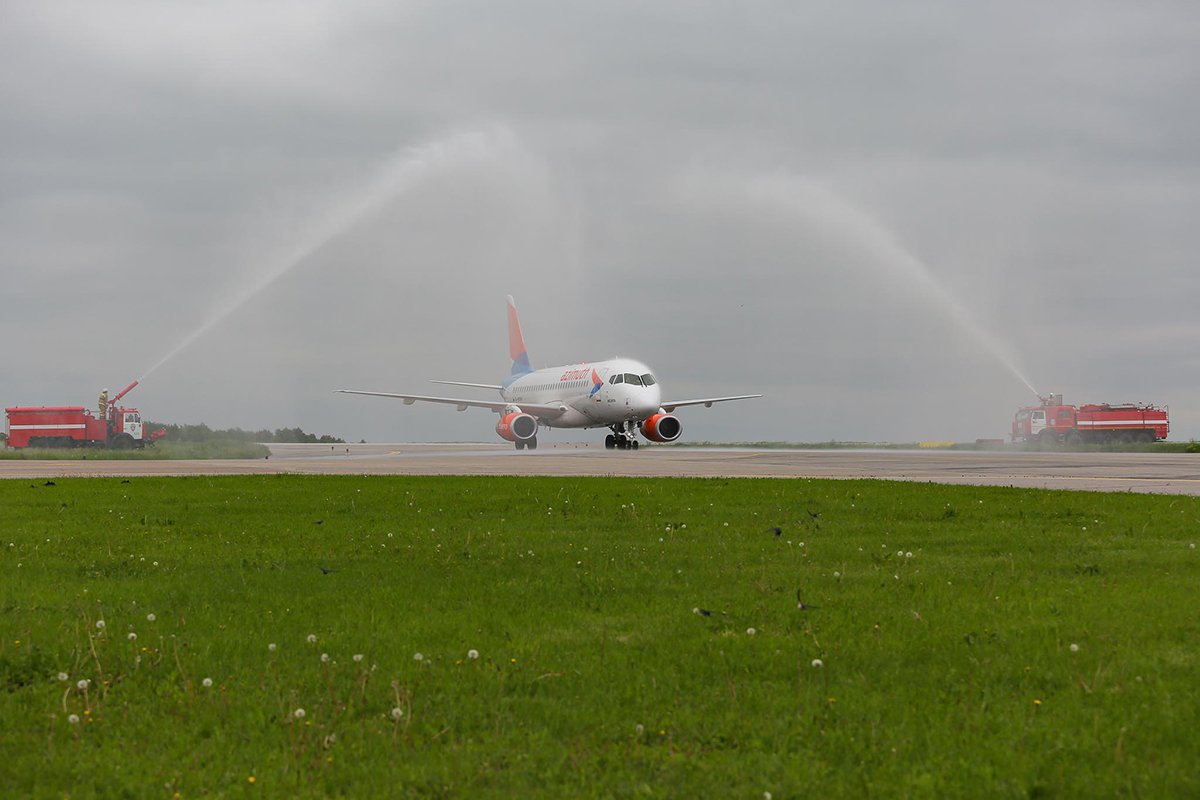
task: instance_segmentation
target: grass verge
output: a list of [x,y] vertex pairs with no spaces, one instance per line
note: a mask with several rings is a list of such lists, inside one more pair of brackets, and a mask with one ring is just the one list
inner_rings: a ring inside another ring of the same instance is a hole
[[266,457],[270,452],[268,447],[259,443],[219,440],[205,442],[160,442],[141,450],[117,450],[82,448],[49,449],[45,448],[0,449],[0,459],[11,460],[168,460],[221,459],[254,459]]
[[1191,498],[903,484],[866,481],[255,476],[0,481],[5,518],[0,587],[0,786],[5,796],[334,796],[539,797],[1048,796],[1197,796],[1199,665],[1195,588],[1200,582],[1200,501]]

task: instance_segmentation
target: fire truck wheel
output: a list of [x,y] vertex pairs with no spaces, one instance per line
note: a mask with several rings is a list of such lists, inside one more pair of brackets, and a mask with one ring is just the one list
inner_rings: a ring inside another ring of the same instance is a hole
[[1064,443],[1070,447],[1079,443],[1080,439],[1078,432],[1070,429],[1064,436]]
[[1122,444],[1127,444],[1132,443],[1133,439],[1132,435],[1128,432],[1120,432],[1115,437],[1115,442]]
[[134,448],[134,441],[130,435],[126,433],[122,433],[113,438],[110,445],[112,449],[121,450],[128,450]]
[[1058,443],[1055,433],[1049,430],[1043,430],[1039,435],[1039,440],[1042,445],[1047,446],[1052,446]]

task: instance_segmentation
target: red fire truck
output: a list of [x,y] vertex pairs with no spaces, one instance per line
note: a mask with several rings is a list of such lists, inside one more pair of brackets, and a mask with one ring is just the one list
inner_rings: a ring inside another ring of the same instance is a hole
[[139,383],[134,381],[109,402],[106,391],[101,393],[97,415],[81,406],[25,407],[6,407],[6,424],[7,446],[13,448],[36,447],[91,447],[121,449],[141,448],[165,435],[165,431],[155,431],[146,436],[138,408],[117,407],[117,402]]
[[1089,404],[1078,406],[1064,405],[1061,393],[1040,398],[1042,405],[1022,408],[1018,411],[1012,425],[1011,437],[1013,442],[1028,442],[1037,441],[1045,444],[1094,442],[1105,443],[1153,442],[1167,438],[1169,430],[1168,408],[1145,404]]

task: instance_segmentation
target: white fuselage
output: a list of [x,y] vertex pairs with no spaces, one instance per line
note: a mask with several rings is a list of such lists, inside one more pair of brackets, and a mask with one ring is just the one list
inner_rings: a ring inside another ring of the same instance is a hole
[[538,418],[541,425],[556,428],[586,428],[618,425],[628,420],[641,421],[660,410],[662,393],[656,379],[647,366],[634,360],[621,358],[589,363],[581,363],[536,370],[506,381],[500,392],[503,400],[519,408],[523,404],[549,405],[560,404],[566,407],[566,412],[552,418]]

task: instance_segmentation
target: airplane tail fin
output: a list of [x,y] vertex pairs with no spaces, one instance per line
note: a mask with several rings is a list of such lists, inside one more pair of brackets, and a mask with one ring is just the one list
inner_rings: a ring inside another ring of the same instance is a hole
[[509,294],[507,301],[508,332],[510,355],[512,360],[511,377],[515,377],[532,372],[531,366],[521,329],[518,315],[513,297]]

